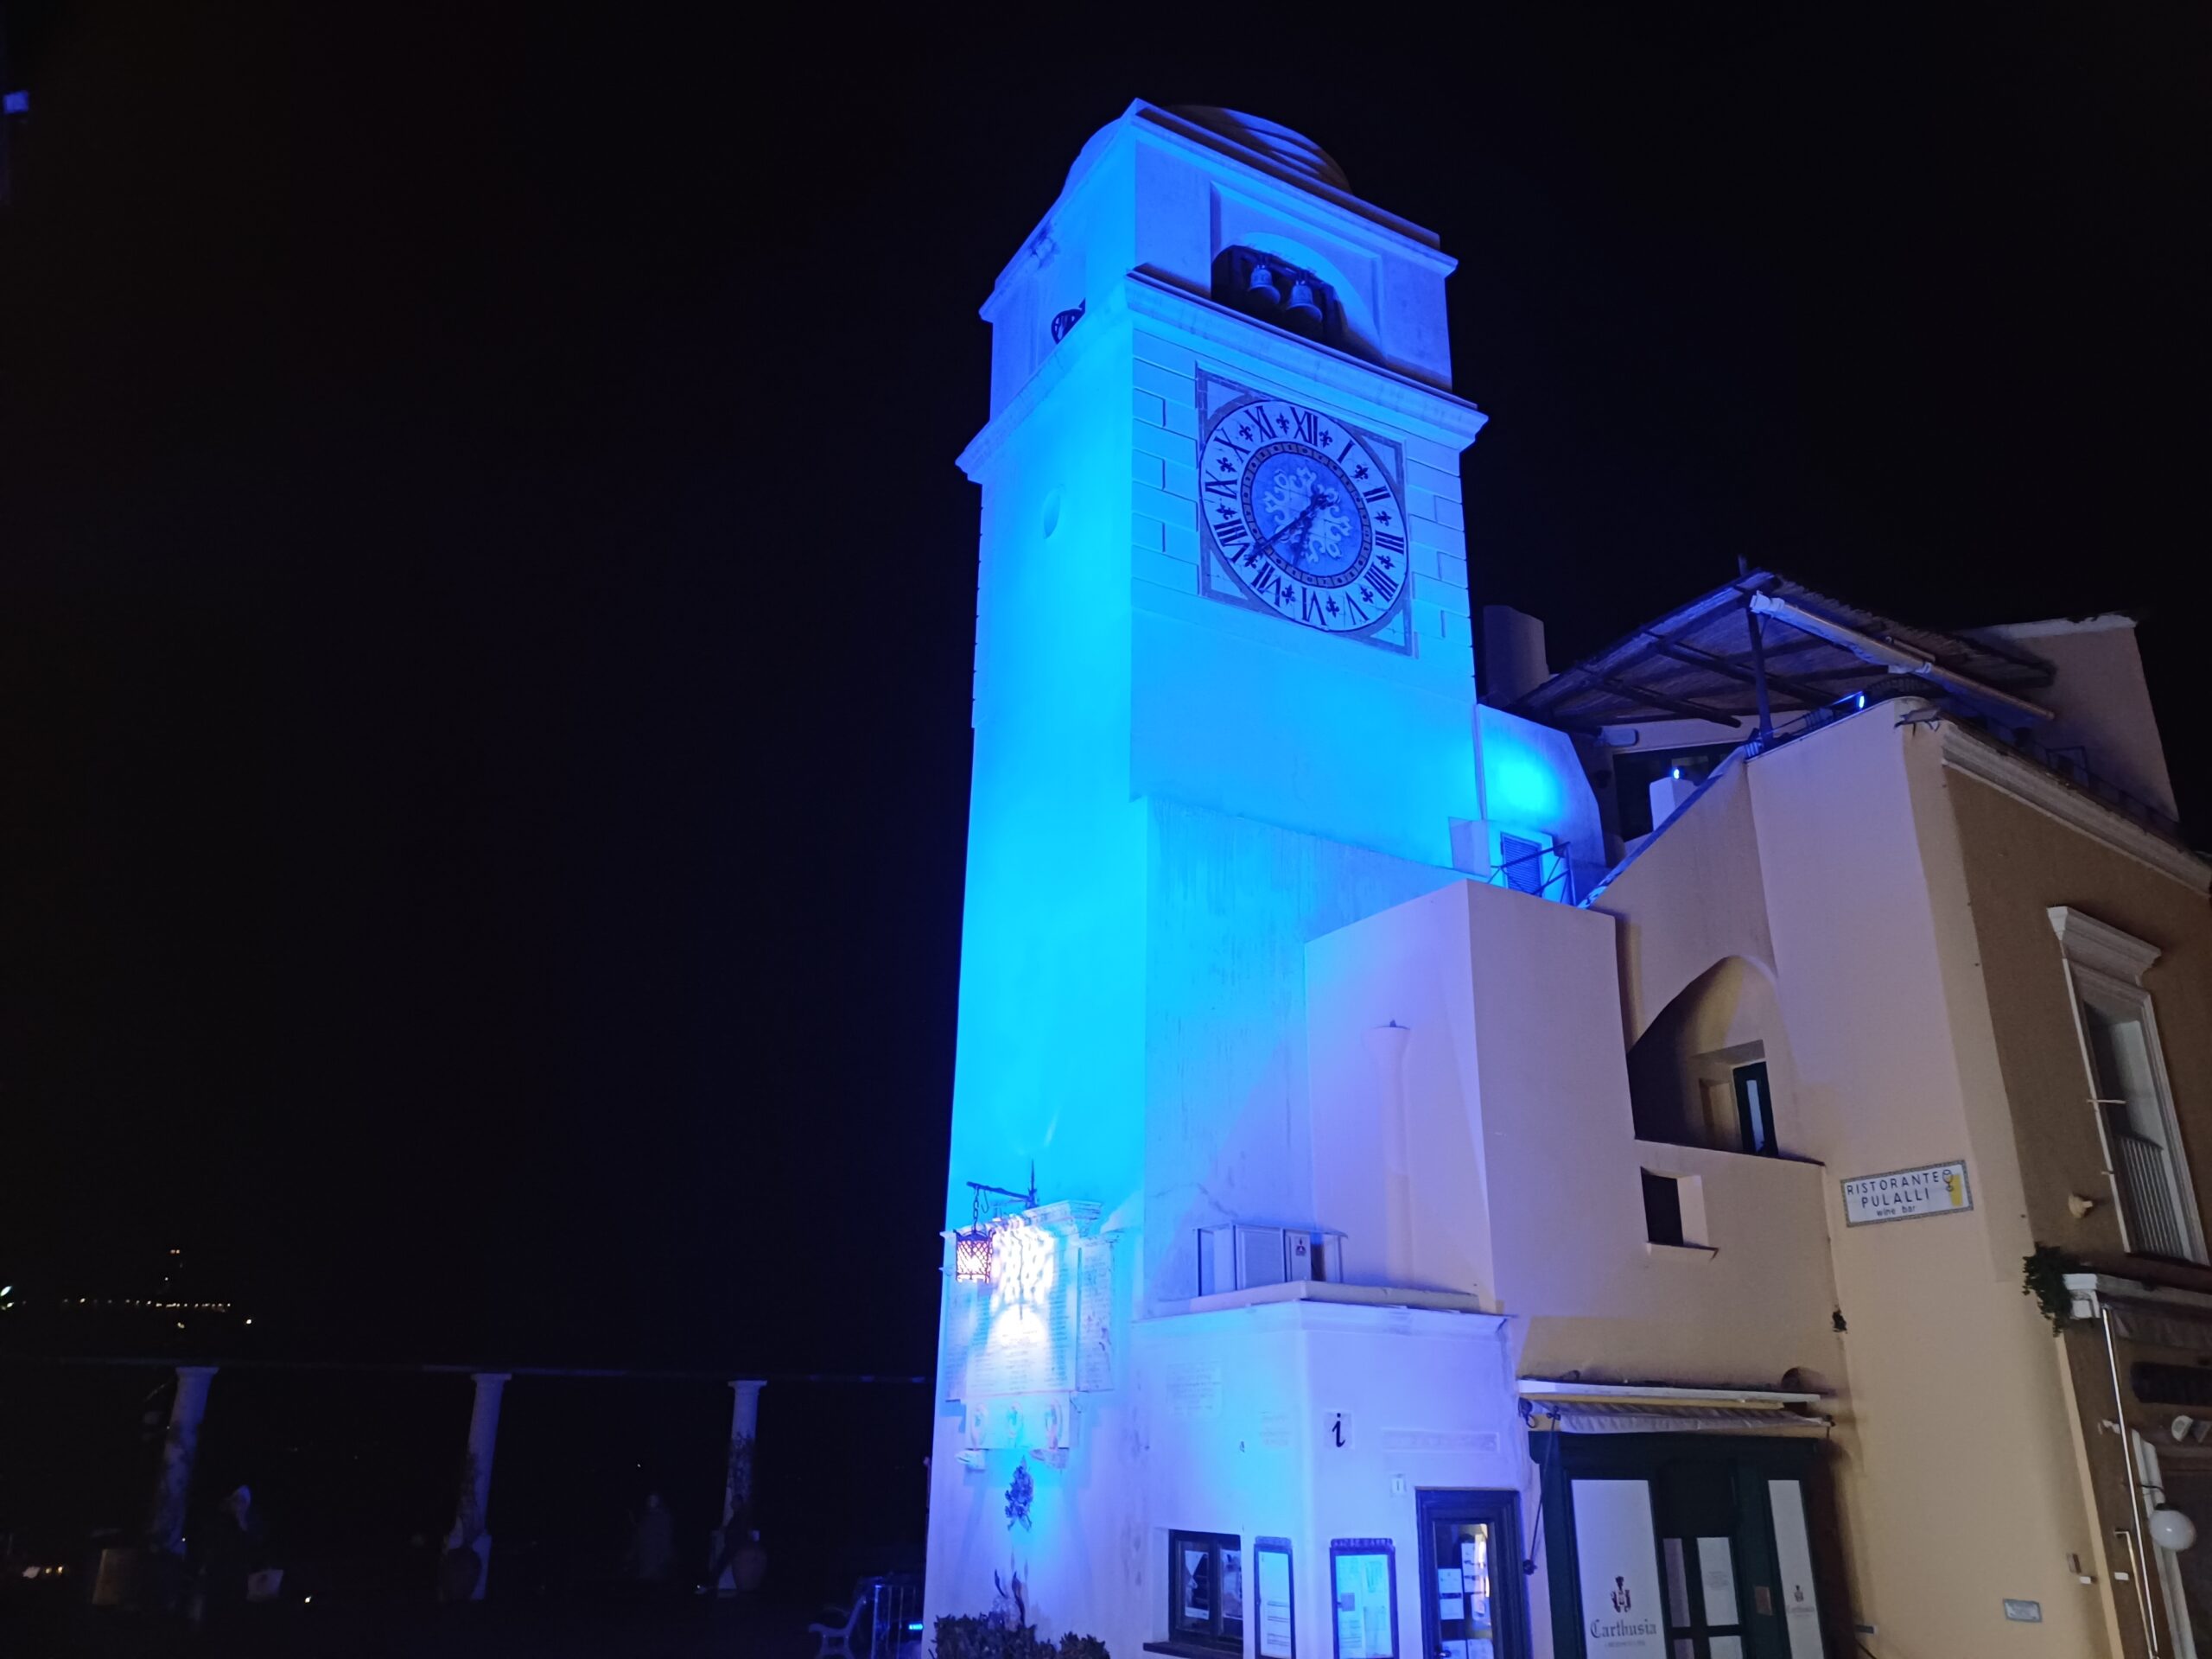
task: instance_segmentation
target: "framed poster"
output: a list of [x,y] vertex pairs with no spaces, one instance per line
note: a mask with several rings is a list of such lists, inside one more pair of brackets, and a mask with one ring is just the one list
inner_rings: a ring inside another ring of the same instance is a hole
[[1821,1659],[1823,1646],[1820,1630],[1820,1615],[1801,1483],[1793,1479],[1770,1479],[1768,1484],[1780,1584],[1781,1604],[1792,1659]]
[[1255,1568],[1254,1604],[1256,1613],[1256,1653],[1259,1659],[1295,1659],[1292,1550],[1288,1538],[1260,1537],[1254,1543]]
[[1332,1539],[1330,1547],[1335,1659],[1397,1659],[1397,1617],[1395,1541],[1387,1538]]
[[1661,1611],[1658,1559],[1649,1482],[1639,1479],[1573,1479],[1570,1487],[1586,1650],[1592,1659],[1669,1659]]

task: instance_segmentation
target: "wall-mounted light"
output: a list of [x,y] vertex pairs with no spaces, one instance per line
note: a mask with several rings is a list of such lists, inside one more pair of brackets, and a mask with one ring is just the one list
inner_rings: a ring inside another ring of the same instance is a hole
[[979,1224],[955,1234],[955,1278],[957,1282],[988,1284],[990,1281],[993,1249],[992,1233],[989,1228]]
[[2188,1549],[2195,1543],[2197,1535],[2196,1525],[2187,1515],[2173,1509],[2162,1508],[2153,1510],[2148,1520],[2147,1529],[2153,1541],[2161,1548],[2177,1552]]
[[1025,1210],[1036,1209],[1036,1186],[1033,1163],[1029,1191],[1023,1192],[969,1181],[972,1197],[971,1225],[954,1233],[954,1277],[957,1282],[983,1284],[991,1283],[996,1234],[1004,1224],[1003,1214],[986,1214],[987,1198],[1015,1201]]

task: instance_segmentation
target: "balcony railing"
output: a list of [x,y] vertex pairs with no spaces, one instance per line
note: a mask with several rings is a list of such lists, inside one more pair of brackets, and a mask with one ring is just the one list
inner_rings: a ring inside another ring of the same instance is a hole
[[1554,836],[1548,845],[1534,847],[1530,851],[1499,861],[1487,876],[1487,885],[1508,887],[1535,896],[1554,899],[1570,905],[1578,903],[1568,842]]

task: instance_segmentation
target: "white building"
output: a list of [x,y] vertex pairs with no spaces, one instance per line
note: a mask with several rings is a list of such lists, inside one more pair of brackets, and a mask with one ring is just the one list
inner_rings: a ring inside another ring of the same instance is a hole
[[2058,1074],[2013,1054],[2053,1022],[1999,1019],[1988,930],[2031,912],[2042,931],[2018,995],[2069,1008],[2067,907],[2152,951],[2148,995],[2205,1000],[2212,973],[2205,871],[2154,813],[2064,781],[1980,724],[2053,722],[2171,810],[2129,628],[1925,635],[1756,572],[1554,677],[1528,620],[1493,613],[1478,704],[1458,461],[1484,417],[1449,390],[1444,256],[1430,234],[1359,199],[1310,142],[1248,116],[1136,104],[1087,144],[1052,211],[994,288],[991,419],[962,458],[983,492],[973,795],[929,1547],[928,1616],[985,1613],[1012,1592],[1045,1634],[1093,1633],[1116,1654],[1645,1659],[2142,1650],[2107,1554],[2144,1525],[2103,1474],[2084,1365],[2019,1294],[2020,1259],[2040,1241],[2089,1266],[2212,1293],[2182,1140],[2212,1052],[2169,1020],[2160,1194],[2115,1164],[2082,1049],[2049,1109],[2091,1139],[2051,1152],[2023,1091]]

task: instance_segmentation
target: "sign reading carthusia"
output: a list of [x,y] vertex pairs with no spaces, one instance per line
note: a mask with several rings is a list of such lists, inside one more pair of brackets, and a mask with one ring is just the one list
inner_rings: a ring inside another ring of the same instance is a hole
[[1841,1184],[1847,1224],[1853,1226],[1973,1209],[1966,1163],[1955,1161],[1844,1180]]

